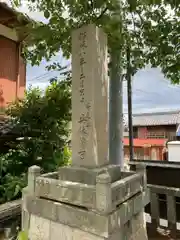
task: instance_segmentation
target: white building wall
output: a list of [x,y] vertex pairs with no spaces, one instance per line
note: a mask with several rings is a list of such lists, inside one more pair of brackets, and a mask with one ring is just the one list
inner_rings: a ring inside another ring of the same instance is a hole
[[171,141],[173,142],[168,142],[168,160],[171,161],[180,162],[180,141]]

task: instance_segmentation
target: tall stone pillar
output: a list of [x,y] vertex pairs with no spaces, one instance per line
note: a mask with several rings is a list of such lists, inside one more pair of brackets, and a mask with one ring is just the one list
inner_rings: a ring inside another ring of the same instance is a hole
[[108,106],[107,86],[108,82],[107,67],[107,38],[103,31],[93,25],[85,26],[73,32],[72,37],[72,165],[77,166],[89,167],[93,168],[108,165],[108,136],[107,132]]
[[76,30],[72,34],[72,142],[72,166],[62,167],[55,173],[44,174],[36,177],[34,191],[34,195],[28,196],[25,200],[27,210],[30,216],[29,227],[29,240],[77,240],[81,239],[92,240],[120,240],[129,239],[147,240],[143,217],[145,180],[142,172],[121,172],[119,166],[109,165],[108,153],[107,110],[107,38],[104,32],[94,25],[90,24]]

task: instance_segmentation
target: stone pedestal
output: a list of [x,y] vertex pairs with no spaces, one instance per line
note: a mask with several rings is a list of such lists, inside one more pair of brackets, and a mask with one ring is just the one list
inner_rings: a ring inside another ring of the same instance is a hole
[[128,240],[132,239],[145,240],[147,239],[143,216],[144,203],[144,196],[146,187],[145,178],[142,172],[121,172],[119,166],[109,165],[108,153],[107,110],[107,75],[107,39],[105,34],[98,28],[93,25],[87,25],[73,32],[72,37],[72,143],[72,166],[59,168],[58,172],[41,175],[39,167],[33,167],[29,169],[28,187],[23,191],[23,228],[29,231],[29,239],[32,240],[100,240],[104,239],[111,240]]
[[[32,240],[70,240],[79,240],[79,239],[94,240],[106,239],[119,240],[129,239],[147,240],[146,229],[144,224],[143,211],[145,203],[145,186],[143,174],[131,172],[122,172],[119,180],[112,181],[111,176],[107,170],[103,169],[99,174],[95,175],[95,184],[81,183],[81,181],[76,181],[62,180],[58,179],[59,172],[37,176],[31,179],[29,186],[33,186],[32,180],[35,184],[34,192],[28,190],[28,186],[23,195],[23,229],[29,232],[29,239]],[[28,171],[32,174],[32,170]]]

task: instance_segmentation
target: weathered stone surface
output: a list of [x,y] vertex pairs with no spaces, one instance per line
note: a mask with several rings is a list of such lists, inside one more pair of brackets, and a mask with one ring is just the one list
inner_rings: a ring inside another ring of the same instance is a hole
[[147,235],[146,230],[144,227],[139,228],[135,233],[134,231],[131,237],[130,240],[147,240],[148,239]]
[[[144,221],[142,217],[142,211],[144,207],[144,193],[139,193],[126,201],[120,204],[118,208],[111,213],[101,215],[101,214],[83,209],[68,205],[55,202],[49,200],[36,198],[35,196],[26,196],[26,204],[25,204],[27,212],[32,216],[36,217],[40,217],[42,219],[36,221],[33,219],[30,220],[30,225],[29,229],[34,228],[30,232],[32,235],[32,240],[38,239],[43,239],[43,235],[38,229],[46,229],[57,228],[53,232],[50,229],[49,239],[58,239],[54,237],[58,234],[62,236],[61,240],[68,239],[80,240],[74,237],[77,236],[84,236],[85,239],[93,239],[98,240],[102,239],[113,240],[124,240],[124,236],[129,240],[135,240],[134,236],[139,235],[138,239],[146,240],[146,232],[144,226]],[[71,234],[74,229],[76,229],[76,234],[71,236]],[[106,181],[99,181],[105,185]],[[48,221],[46,223],[42,222],[46,220]],[[45,235],[48,235],[47,230]],[[65,236],[66,231],[68,235]],[[36,230],[34,227],[36,224]],[[39,236],[37,237],[37,232]],[[55,227],[59,226],[58,228]]]
[[143,209],[144,205],[143,194],[140,194],[135,197],[120,205],[115,211],[110,214],[106,215],[101,215],[95,212],[93,212],[67,205],[50,201],[43,199],[36,199],[29,197],[27,204],[27,208],[30,213],[37,216],[40,216],[51,221],[57,222],[63,224],[83,230],[93,234],[96,234],[100,236],[107,237],[117,230],[116,229],[122,228],[127,221],[131,220],[131,218]]
[[36,166],[33,166],[29,168],[28,171],[28,191],[34,193],[35,191],[35,181],[38,176],[40,176],[40,171],[41,171],[40,167]]
[[87,233],[89,232],[82,231],[78,229],[76,229],[73,231],[73,235],[72,240],[81,240],[79,239],[86,240],[103,240],[106,238],[98,236],[93,234]]
[[74,182],[62,181],[54,179],[44,178],[40,177],[36,179],[36,189],[35,191],[37,196],[50,199],[56,201],[70,203],[79,206],[83,206],[89,208],[95,208],[95,203],[96,205],[95,199],[96,195],[95,190],[95,186]]
[[22,198],[21,213],[22,230],[25,231],[23,230],[27,231],[28,230],[30,226],[29,227],[30,219],[30,214],[27,209],[27,198],[29,195],[32,196],[32,192],[31,194],[29,194],[28,189],[28,187],[27,187],[23,189],[22,192]]
[[90,24],[80,28],[80,29],[73,31],[72,36],[72,164],[76,166],[93,167],[103,166],[108,164],[108,135],[107,131],[108,123],[108,93],[107,86],[108,82],[107,67],[107,38],[103,31],[94,25]]
[[67,240],[72,240],[73,238],[73,232],[74,234],[73,228],[69,227],[69,226],[58,223],[51,221],[50,226],[50,240],[57,240],[55,239],[60,240],[62,239]]
[[142,223],[141,220],[140,213],[137,220],[137,215],[136,218],[137,223],[134,227],[134,221],[133,217],[131,221],[126,222],[123,226],[113,233],[106,237],[87,232],[86,230],[83,230],[59,223],[51,221],[48,220],[41,217],[32,215],[31,218],[30,224],[29,239],[32,240],[58,240],[56,239],[65,240],[81,240],[79,239],[86,240],[122,240],[126,239],[131,240],[147,240],[147,237],[146,232],[144,228],[141,223]]
[[144,171],[138,173],[130,172],[121,172],[119,166],[109,166],[108,155],[107,110],[108,110],[107,103],[108,99],[107,92],[107,37],[102,30],[91,24],[78,29],[72,33],[72,73],[73,77],[72,86],[72,166],[60,168],[58,172],[58,180],[57,173],[49,173],[38,177],[38,168],[34,167],[29,171],[28,188],[28,193],[23,197],[25,202],[24,207],[24,217],[28,213],[28,218],[30,223],[29,228],[30,240],[81,240],[130,240],[141,239],[146,240],[146,234],[143,223],[142,213],[145,201],[144,192]]
[[30,216],[29,212],[28,212],[24,210],[23,209],[21,215],[22,229],[24,231],[28,231],[29,227],[30,227],[29,224],[30,220]]
[[142,212],[139,213],[133,216],[132,221],[131,219],[132,225],[132,232],[135,233],[141,228],[144,228],[144,213]]
[[31,214],[30,225],[29,234],[30,240],[49,240],[50,238],[50,221],[46,219],[41,218],[43,217],[39,217],[32,215]]
[[46,173],[41,175],[41,177],[54,179],[58,179],[58,172],[49,172],[51,173]]
[[[82,167],[70,166],[60,167],[59,170],[59,180],[67,181],[78,182],[91,185],[95,185],[96,183],[96,177],[100,174],[104,172],[108,172],[111,177],[112,182],[113,182],[117,181],[123,177],[125,177],[127,173],[124,173],[124,174],[120,171],[120,167],[115,165],[108,165],[104,167],[94,168],[90,169]],[[129,175],[135,174],[131,172]]]
[[96,181],[96,209],[97,211],[105,214],[110,213],[116,208],[113,209],[112,198],[111,179],[111,177],[108,172],[105,173],[103,173],[97,176]]
[[[142,182],[143,176],[140,174],[134,174],[118,181],[112,182],[111,176],[112,172],[106,168],[98,172],[94,170],[96,174],[96,185],[92,185],[84,184],[77,182],[65,181],[43,177],[38,177],[36,180],[35,193],[34,193],[37,197],[41,197],[53,200],[60,202],[69,203],[78,206],[85,207],[89,209],[93,209],[102,212],[112,212],[118,205],[139,192],[142,192],[143,187]],[[118,168],[111,168],[116,170]],[[93,171],[92,169],[88,171]],[[106,181],[108,177],[108,182]]]
[[142,182],[143,176],[139,174],[134,174],[132,175],[127,177],[116,182],[112,184],[112,201],[115,206],[116,206],[121,203],[125,201],[131,197],[139,192],[142,192],[143,187]]
[[43,217],[45,219],[56,222],[76,228],[95,234],[97,234],[100,236],[107,236],[108,232],[108,218],[104,216],[102,216],[94,212],[92,212],[82,209],[67,205],[59,203],[54,203],[56,202],[41,199],[37,199],[29,198],[27,205],[28,207],[28,211],[32,214],[34,215]]

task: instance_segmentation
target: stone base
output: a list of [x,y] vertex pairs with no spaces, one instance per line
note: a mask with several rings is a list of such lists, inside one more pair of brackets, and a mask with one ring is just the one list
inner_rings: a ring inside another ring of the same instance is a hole
[[23,230],[28,231],[30,240],[80,240],[80,238],[88,240],[99,240],[103,239],[112,240],[147,240],[146,229],[144,224],[143,211],[146,197],[144,177],[143,173],[125,172],[121,172],[118,166],[107,166],[103,168],[89,169],[73,167],[69,168],[61,168],[59,172],[59,179],[56,173],[40,174],[40,169],[34,166],[29,169],[28,178],[28,187],[23,190],[23,196],[22,213],[23,221],[22,226]]
[[123,227],[113,234],[107,237],[100,236],[81,230],[77,228],[70,227],[70,226],[55,222],[33,215],[31,217],[29,235],[29,239],[32,240],[82,240],[125,240],[123,239],[130,240],[145,240],[147,239],[146,230],[143,226],[142,224],[143,214],[139,213],[130,221],[123,226]]
[[28,211],[28,218],[24,221],[29,222],[28,231],[30,240],[78,240],[82,239],[91,240],[125,240],[147,240],[146,229],[144,223],[143,211],[142,211],[144,204],[144,198],[143,194],[138,194],[126,202],[121,204],[115,211],[106,215],[102,215],[82,208],[78,208],[74,206],[28,196],[24,205],[25,211]]
[[113,182],[115,182],[125,177],[129,176],[133,174],[132,172],[122,172],[120,171],[120,167],[116,165],[108,165],[106,166],[105,166],[97,168],[87,168],[74,166],[70,166],[60,167],[58,173],[58,179],[62,181],[68,181],[81,183],[85,184],[94,185],[96,184],[96,177],[101,174],[103,173],[107,173],[110,175],[112,183]]

